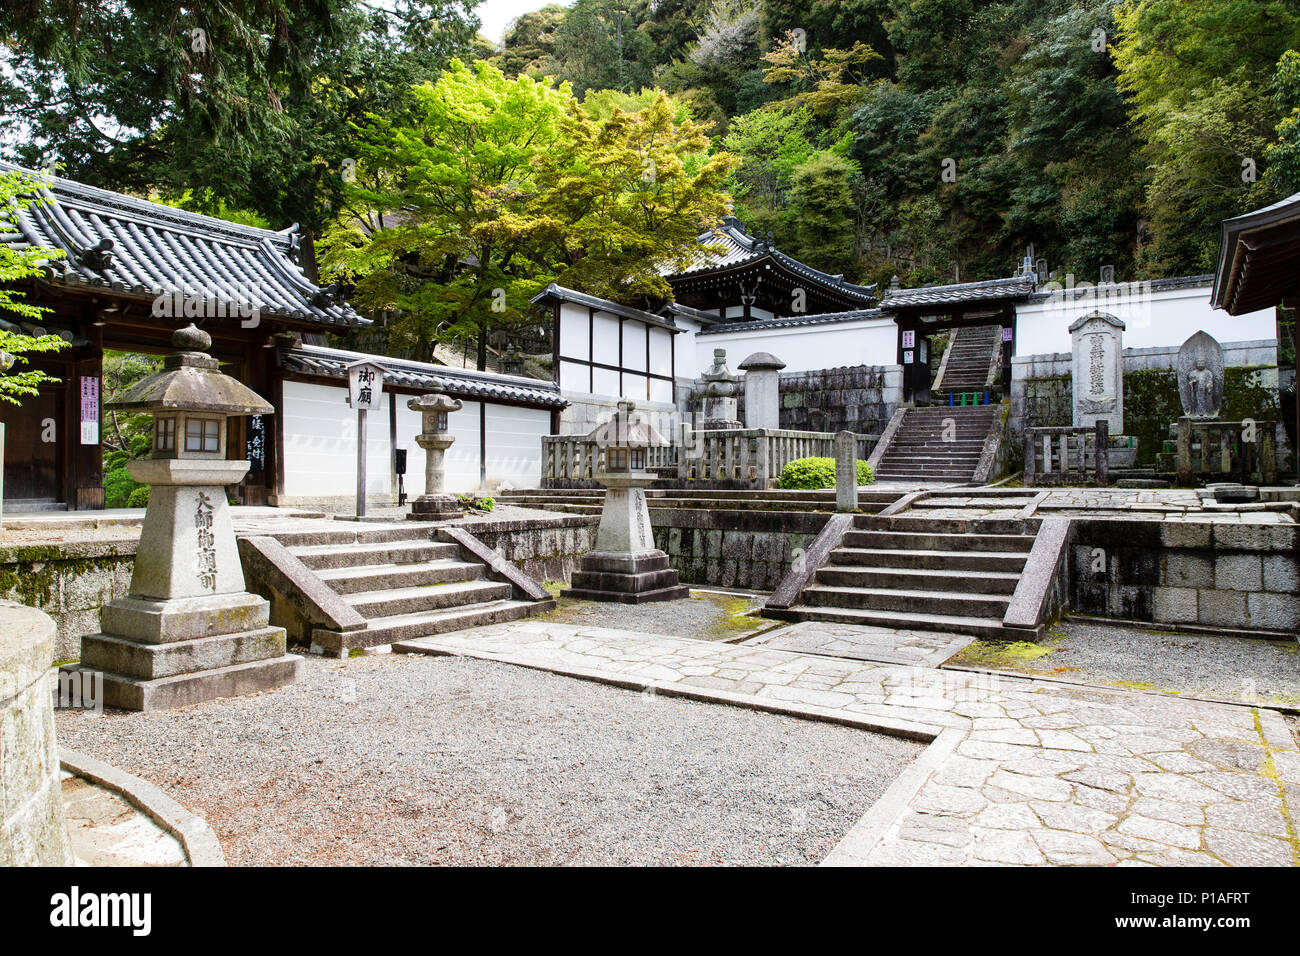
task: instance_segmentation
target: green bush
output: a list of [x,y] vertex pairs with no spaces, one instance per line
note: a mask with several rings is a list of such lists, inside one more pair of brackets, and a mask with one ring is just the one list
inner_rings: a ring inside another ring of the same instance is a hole
[[[789,462],[783,470],[776,485],[782,489],[796,489],[811,490],[835,487],[835,459],[826,457],[810,457]],[[857,476],[859,486],[874,483],[874,472],[866,460],[857,460]]]
[[106,508],[121,508],[130,506],[128,502],[132,493],[138,489],[144,487],[134,480],[125,467],[120,465],[105,469],[103,480]]
[[127,507],[134,508],[144,508],[148,505],[150,493],[150,487],[146,485],[139,485],[131,491],[127,499]]

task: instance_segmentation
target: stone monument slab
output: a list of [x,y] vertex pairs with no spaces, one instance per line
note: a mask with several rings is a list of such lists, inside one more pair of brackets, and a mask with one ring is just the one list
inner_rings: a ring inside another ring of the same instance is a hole
[[1122,335],[1126,325],[1113,315],[1095,311],[1081,317],[1070,326],[1072,355],[1073,425],[1077,427],[1094,427],[1098,421],[1106,421],[1111,435],[1123,434],[1123,370]]

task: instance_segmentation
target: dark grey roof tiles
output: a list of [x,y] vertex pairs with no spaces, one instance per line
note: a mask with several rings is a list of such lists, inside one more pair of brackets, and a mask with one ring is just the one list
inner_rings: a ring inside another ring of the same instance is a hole
[[893,317],[880,309],[868,309],[842,312],[794,316],[746,321],[735,321],[718,324],[700,330],[696,336],[807,326],[812,326]]
[[1035,276],[1023,274],[992,280],[904,289],[888,289],[879,306],[885,310],[931,306],[958,305],[973,302],[1001,300],[1013,298],[1026,298],[1035,291]]
[[317,346],[306,345],[285,350],[280,357],[281,365],[287,372],[346,380],[346,365],[363,359],[375,362],[385,369],[385,383],[408,388],[432,390],[443,386],[450,396],[464,399],[492,401],[551,409],[563,408],[568,404],[552,382],[451,367]]
[[862,286],[845,281],[843,275],[831,275],[815,269],[774,248],[767,241],[747,233],[741,223],[733,217],[727,217],[714,231],[701,234],[698,238],[700,245],[690,264],[682,268],[666,267],[660,272],[670,279],[719,270],[770,257],[792,272],[847,297],[865,303],[875,303],[877,286]]
[[[354,326],[370,324],[344,302],[337,302],[305,277],[293,258],[298,240],[293,229],[273,231],[233,223],[55,177],[45,177],[42,200],[17,215],[18,232],[0,233],[0,241],[18,248],[61,249],[66,255],[48,261],[47,279],[71,286],[101,287],[145,297],[174,296],[223,305],[227,316],[255,308],[264,316],[278,315],[329,326]],[[0,172],[33,172],[0,161]]]

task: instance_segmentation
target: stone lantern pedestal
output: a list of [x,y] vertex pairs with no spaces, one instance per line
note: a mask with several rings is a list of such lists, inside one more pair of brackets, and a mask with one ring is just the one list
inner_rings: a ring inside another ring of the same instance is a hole
[[128,465],[134,478],[152,486],[128,595],[101,608],[101,633],[83,637],[79,671],[102,671],[105,704],[134,710],[150,710],[274,688],[296,680],[302,658],[286,654],[285,629],[269,626],[269,602],[246,591],[224,487],[242,480],[250,464],[225,459],[226,420],[233,415],[270,414],[274,409],[246,386],[218,371],[217,360],[206,354],[211,338],[193,325],[174,334],[172,343],[182,350],[165,358],[163,370],[140,381],[110,406],[125,410],[154,413],[153,458]]
[[407,519],[426,521],[446,520],[461,517],[464,512],[464,507],[455,495],[444,492],[445,466],[445,452],[456,441],[448,430],[448,414],[462,409],[462,402],[451,398],[441,391],[423,395],[408,402],[408,407],[422,414],[422,431],[414,440],[425,452],[425,492],[413,501]]
[[653,534],[644,490],[656,477],[646,470],[646,450],[653,445],[662,446],[668,443],[649,425],[631,421],[632,402],[622,401],[614,419],[593,431],[588,437],[604,450],[604,464],[595,477],[607,488],[595,549],[582,556],[579,569],[572,574],[571,587],[560,593],[578,599],[635,604],[674,600],[687,597],[690,589],[680,584],[678,572],[670,567],[668,554],[654,547]]

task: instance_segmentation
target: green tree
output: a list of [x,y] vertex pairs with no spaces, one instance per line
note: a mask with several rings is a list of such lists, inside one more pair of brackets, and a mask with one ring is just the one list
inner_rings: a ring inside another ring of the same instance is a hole
[[856,251],[853,183],[859,172],[854,162],[827,150],[800,166],[793,174],[790,198],[791,217],[796,256],[816,268],[832,273],[855,275],[860,267]]
[[[60,381],[42,371],[18,366],[29,364],[26,354],[57,351],[67,344],[60,336],[48,334],[24,334],[19,323],[25,320],[34,333],[39,331],[39,320],[50,310],[26,301],[13,285],[39,275],[43,263],[62,254],[48,249],[20,249],[0,242],[0,360],[0,400],[15,405],[20,404],[20,397],[36,395],[41,384]],[[18,213],[38,201],[39,181],[19,173],[0,174],[0,233],[18,233]]]
[[1127,0],[1115,14],[1120,32],[1113,49],[1121,88],[1131,103],[1135,125],[1143,140],[1143,154],[1152,173],[1144,204],[1153,237],[1141,253],[1149,271],[1156,273],[1203,271],[1210,266],[1218,221],[1272,198],[1269,181],[1259,182],[1260,166],[1282,116],[1271,91],[1279,59],[1289,49],[1300,46],[1300,9],[1285,0]]

